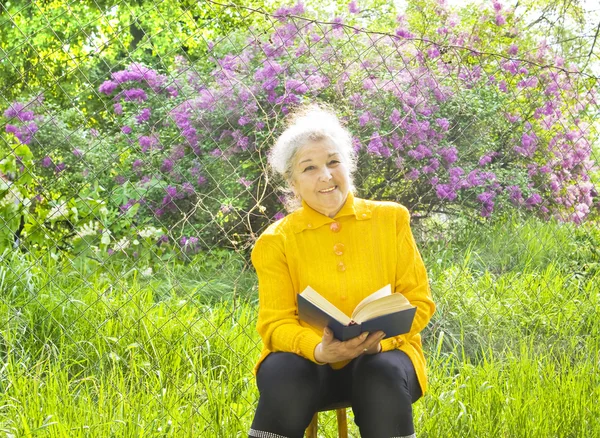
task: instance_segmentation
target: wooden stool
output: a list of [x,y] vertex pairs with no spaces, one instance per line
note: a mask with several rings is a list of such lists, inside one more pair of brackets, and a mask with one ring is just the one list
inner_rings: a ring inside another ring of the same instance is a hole
[[[338,403],[332,404],[320,410],[319,412],[323,412],[332,410],[336,410],[337,423],[338,427],[338,438],[348,438],[348,432],[347,421],[346,408],[350,407],[350,402],[340,402]],[[314,416],[307,430],[306,431],[305,438],[317,438],[318,420],[318,411]]]

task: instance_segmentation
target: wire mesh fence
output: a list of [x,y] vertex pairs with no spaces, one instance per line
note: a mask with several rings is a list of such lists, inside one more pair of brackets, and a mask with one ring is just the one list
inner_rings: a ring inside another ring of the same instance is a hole
[[[8,436],[246,436],[258,398],[252,373],[262,343],[255,329],[258,304],[256,280],[249,257],[254,241],[267,226],[288,214],[286,185],[267,170],[266,157],[292,109],[304,102],[327,102],[349,128],[359,160],[355,176],[356,194],[361,198],[396,201],[409,208],[438,309],[424,336],[431,390],[414,408],[418,436],[593,436],[600,428],[595,400],[599,394],[598,253],[598,74],[586,63],[565,61],[555,47],[526,33],[517,13],[499,3],[460,12],[440,3],[418,2],[418,15],[399,17],[391,29],[384,16],[351,2],[344,16],[323,20],[300,4],[265,13],[263,8],[213,2],[105,2],[6,2],[0,10],[3,125],[0,162],[0,309],[1,402],[0,429]],[[334,414],[322,414],[320,434],[334,436]],[[594,62],[596,38],[592,36],[579,50]]]

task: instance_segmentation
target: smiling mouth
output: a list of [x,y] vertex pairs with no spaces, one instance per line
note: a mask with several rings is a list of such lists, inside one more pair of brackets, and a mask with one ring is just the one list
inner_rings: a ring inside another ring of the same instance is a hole
[[337,188],[337,184],[336,186],[334,186],[330,188],[323,190],[318,191],[321,193],[329,193],[336,189]]

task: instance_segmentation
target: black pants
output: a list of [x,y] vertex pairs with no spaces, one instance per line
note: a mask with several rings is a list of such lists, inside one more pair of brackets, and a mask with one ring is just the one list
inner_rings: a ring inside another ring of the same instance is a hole
[[372,355],[361,355],[339,370],[333,370],[329,365],[318,365],[295,354],[282,352],[272,353],[262,362],[257,374],[257,383],[260,394],[259,402],[249,436],[261,438],[302,438],[315,412],[332,403],[345,400],[350,401],[362,438],[411,437],[414,433],[411,404],[421,397],[421,391],[412,362],[404,352],[396,350]]

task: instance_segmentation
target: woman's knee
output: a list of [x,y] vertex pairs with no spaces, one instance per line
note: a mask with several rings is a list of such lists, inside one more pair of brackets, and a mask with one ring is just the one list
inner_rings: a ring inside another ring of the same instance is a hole
[[377,354],[361,356],[354,364],[353,377],[353,384],[360,387],[366,387],[371,388],[375,391],[379,391],[385,388],[394,389],[400,389],[408,392],[411,396],[411,401],[415,401],[420,395],[420,388],[412,362],[404,352],[397,350]]
[[282,397],[307,398],[311,398],[316,397],[320,386],[318,369],[318,365],[304,358],[293,353],[281,352],[276,352],[270,354],[261,364],[257,374],[257,384],[261,394],[275,393]]
[[[260,394],[259,402],[252,427],[254,431],[261,431],[265,434],[269,431],[277,436],[294,437],[303,435],[305,429],[308,425],[316,409],[320,395],[320,381],[318,365],[292,353],[277,352],[269,355],[260,366],[257,375],[257,382]],[[253,436],[264,436],[259,434]]]

